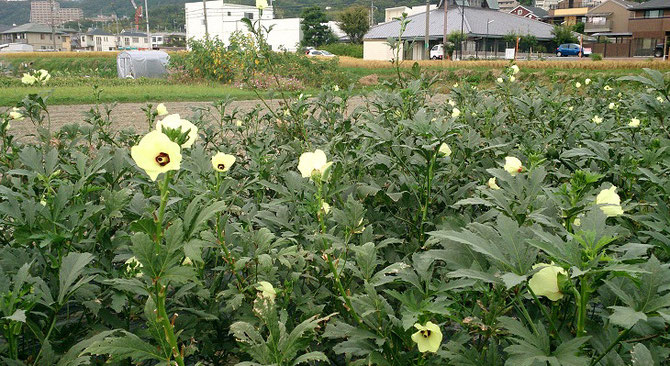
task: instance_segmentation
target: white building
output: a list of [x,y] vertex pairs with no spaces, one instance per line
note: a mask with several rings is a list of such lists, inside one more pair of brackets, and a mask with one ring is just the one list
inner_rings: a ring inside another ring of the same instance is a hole
[[117,49],[117,36],[111,33],[98,29],[93,29],[88,32],[80,36],[80,48],[89,51],[113,51]]
[[122,31],[117,37],[118,50],[146,50],[150,49],[150,42],[148,37],[146,33],[130,30],[132,31]]
[[[207,31],[210,38],[217,38],[228,44],[231,35],[237,31],[249,33],[247,26],[241,19],[246,18],[255,23],[260,18],[262,27],[273,27],[267,38],[268,43],[273,50],[285,49],[289,51],[296,51],[302,38],[302,34],[299,18],[279,19],[274,19],[273,7],[269,7],[263,10],[262,15],[256,7],[252,6],[225,3],[218,1],[206,1],[207,25]],[[193,39],[202,40],[206,38],[204,10],[202,2],[185,3],[185,16],[186,36],[187,40]]]

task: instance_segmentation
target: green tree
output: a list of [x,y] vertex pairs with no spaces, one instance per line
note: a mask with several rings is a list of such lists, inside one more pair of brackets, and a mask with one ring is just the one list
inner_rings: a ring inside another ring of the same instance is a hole
[[555,25],[551,33],[554,35],[554,42],[558,45],[566,43],[576,43],[577,39],[573,33],[573,28],[568,26]]
[[526,35],[521,36],[520,43],[520,48],[525,51],[531,51],[537,46],[539,42],[535,36],[530,34],[526,34]]
[[351,6],[342,11],[338,16],[338,24],[340,28],[350,39],[352,43],[361,43],[364,35],[369,29],[369,11],[366,7],[360,6]]
[[572,26],[573,27],[573,31],[578,33],[583,34],[584,32],[584,30],[585,24],[580,22],[581,23],[577,23]]
[[321,45],[330,43],[334,41],[335,37],[329,27],[325,24],[328,20],[324,12],[318,6],[314,6],[305,9],[302,13],[301,17],[303,18],[302,25],[301,25],[303,33],[303,45],[317,47]]

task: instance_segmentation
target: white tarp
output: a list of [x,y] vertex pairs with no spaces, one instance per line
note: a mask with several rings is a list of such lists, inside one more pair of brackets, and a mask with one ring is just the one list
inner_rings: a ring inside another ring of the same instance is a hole
[[153,78],[158,78],[164,76],[167,72],[166,68],[169,61],[169,55],[163,51],[140,51],[132,50],[120,52],[117,57],[117,70],[119,78],[138,78],[142,77]]

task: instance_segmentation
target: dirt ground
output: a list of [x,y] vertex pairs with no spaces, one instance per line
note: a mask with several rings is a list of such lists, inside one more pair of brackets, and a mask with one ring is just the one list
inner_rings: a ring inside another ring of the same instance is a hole
[[[145,103],[119,103],[113,109],[111,116],[114,129],[125,129],[132,128],[140,132],[148,129],[145,115],[141,108],[145,106]],[[83,124],[85,115],[94,105],[88,104],[80,105],[59,105],[49,106],[52,127],[54,131],[59,129],[64,125],[76,123]],[[212,112],[217,113],[210,102],[166,102],[165,104],[170,114],[177,113],[187,119],[199,109],[210,108]],[[243,101],[235,101],[230,104],[227,110],[231,111],[236,108],[241,112],[250,111],[258,106],[265,107],[260,100],[245,100]],[[10,130],[15,136],[20,137],[32,134],[34,127],[29,121],[25,120],[20,122],[14,121]],[[348,108],[349,114],[357,107],[366,104],[366,97],[358,96],[350,99]],[[442,102],[446,99],[446,95],[437,95],[432,98],[434,103]],[[271,108],[279,108],[279,100],[271,100],[267,102]]]

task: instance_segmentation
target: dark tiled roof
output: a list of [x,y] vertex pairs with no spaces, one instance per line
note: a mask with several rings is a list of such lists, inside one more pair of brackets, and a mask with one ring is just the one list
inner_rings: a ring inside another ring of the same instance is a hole
[[526,5],[522,6],[527,9],[537,16],[539,17],[543,17],[548,15],[548,12],[544,9],[538,7],[530,6],[524,6]]
[[631,10],[642,10],[659,9],[663,9],[670,8],[670,0],[651,0],[640,4],[638,4],[632,7]]
[[[465,7],[463,29],[466,34],[473,36],[485,36],[487,32],[486,22],[493,20],[489,25],[488,34],[490,38],[501,38],[510,33],[521,34],[531,34],[541,40],[553,39],[553,26],[533,19],[495,10]],[[398,37],[400,29],[400,22],[396,20],[372,27],[363,39],[386,39],[390,37]],[[402,38],[406,39],[423,38],[425,33],[425,22],[426,14],[424,12],[407,17],[410,21]],[[437,9],[430,12],[429,37],[435,39],[441,39],[443,34],[443,9]],[[449,7],[447,14],[448,33],[461,30],[461,7]]]
[[114,34],[107,32],[101,29],[96,28],[91,30],[90,30],[85,34],[88,35],[105,35],[110,36]]

